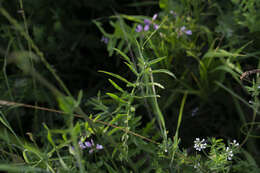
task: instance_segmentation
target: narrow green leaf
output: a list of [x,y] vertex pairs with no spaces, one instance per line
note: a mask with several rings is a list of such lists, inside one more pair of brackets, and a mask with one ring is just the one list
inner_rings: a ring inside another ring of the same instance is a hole
[[152,65],[157,63],[167,58],[166,56],[158,58],[152,60],[148,62],[148,65]]
[[44,127],[47,131],[47,138],[49,142],[50,142],[53,147],[55,147],[55,144],[53,140],[52,141],[52,136],[50,131],[46,124],[44,122],[43,125]]
[[[178,138],[179,140],[178,134],[179,136],[179,130],[182,119],[183,111],[187,96],[188,95],[186,91],[186,94],[185,92],[182,100],[180,109],[178,119],[177,127],[176,132],[174,137],[174,141],[173,148],[176,149],[178,146],[179,142]],[[171,162],[172,162],[174,157],[175,153],[176,150],[173,150],[174,151],[172,155],[173,155],[172,158]]]
[[124,53],[120,50],[116,48],[113,48],[116,52],[120,54],[128,63],[131,63],[130,58]]
[[141,96],[134,96],[132,97],[138,99],[149,98],[160,98],[160,95],[143,95]]
[[152,83],[148,83],[148,85],[153,85],[163,89],[165,89],[164,86],[159,83],[154,82]]
[[233,96],[242,102],[249,107],[253,109],[255,109],[255,108],[242,98],[231,90],[231,89],[228,88],[221,83],[217,81],[215,81],[216,84],[228,92]]
[[243,56],[243,55],[235,53],[227,52],[228,51],[221,49],[217,49],[219,50],[208,51],[203,57],[203,58],[207,58],[220,57],[218,58],[227,57],[232,57]]
[[[5,118],[4,114],[3,114],[1,110],[0,113],[2,116],[0,116],[0,121],[7,129],[8,127],[8,129],[14,136],[16,140],[16,142],[8,133],[8,138],[10,137],[13,143],[15,143],[17,145],[23,146],[23,142],[22,141],[16,134],[13,130],[9,123],[8,122]],[[0,127],[0,131],[2,132],[1,130],[3,129]]]
[[126,104],[127,102],[122,99],[116,95],[112,93],[106,93],[106,95],[107,95],[113,99],[119,102]]
[[110,72],[99,70],[98,72],[104,73],[114,77],[126,83],[130,86],[134,86],[135,85],[124,78],[116,74]]
[[132,63],[130,64],[126,62],[124,62],[135,75],[138,76],[139,75],[137,71],[136,72],[135,67],[134,68]]
[[176,79],[176,77],[173,73],[166,69],[159,69],[157,70],[152,70],[152,73],[165,73],[171,76]]
[[123,93],[124,93],[124,90],[113,81],[114,80],[108,79],[111,84],[118,90]]

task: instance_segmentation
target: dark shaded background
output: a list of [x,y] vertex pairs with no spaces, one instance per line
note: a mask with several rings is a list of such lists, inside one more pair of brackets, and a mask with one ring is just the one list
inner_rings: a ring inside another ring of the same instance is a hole
[[[44,54],[48,62],[53,65],[58,74],[68,87],[72,93],[77,93],[80,89],[87,90],[86,94],[89,96],[95,94],[97,90],[104,86],[104,81],[106,81],[102,74],[97,73],[98,70],[107,70],[116,71],[120,74],[119,67],[120,63],[116,57],[109,57],[106,50],[106,45],[101,42],[102,35],[92,21],[92,20],[97,19],[103,22],[106,31],[112,31],[108,22],[110,16],[116,13],[122,13],[136,15],[148,15],[158,9],[158,5],[151,6],[152,1],[112,0],[83,0],[73,1],[33,0],[28,0],[23,2],[24,9],[27,20],[29,31],[36,44]],[[19,22],[23,22],[22,16],[18,12],[20,8],[18,3],[15,1],[5,1],[3,5]],[[149,4],[151,5],[139,6],[134,6],[136,2]],[[154,5],[157,1],[153,1]]]

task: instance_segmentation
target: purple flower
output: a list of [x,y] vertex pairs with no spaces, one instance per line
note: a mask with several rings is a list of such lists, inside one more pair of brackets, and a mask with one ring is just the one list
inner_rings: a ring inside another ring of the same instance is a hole
[[154,24],[154,28],[156,31],[159,27],[157,24]]
[[94,149],[90,149],[89,152],[89,154],[93,153]]
[[137,32],[141,32],[143,28],[142,25],[139,24],[139,26],[138,24],[135,31]]
[[157,16],[159,15],[155,14],[154,15],[152,18],[152,21],[156,20]]
[[148,31],[150,27],[150,25],[145,25],[144,27],[144,31]]
[[186,29],[185,25],[184,27],[183,25],[180,29],[181,32],[184,32]]
[[192,35],[192,31],[191,30],[187,30],[185,26],[183,26],[180,28],[180,32],[179,35],[183,35],[181,34],[184,33],[187,35]]
[[188,35],[192,35],[192,31],[191,30],[187,30],[184,32]]
[[87,148],[86,147],[83,143],[82,141],[78,141],[80,142],[78,143],[80,148],[83,149]]
[[99,144],[97,144],[96,147],[97,150],[99,150],[103,149],[103,146]]
[[93,146],[92,145],[91,142],[87,141],[85,142],[85,146],[89,148]]
[[91,143],[93,147],[94,145],[94,143],[92,139],[91,138]]
[[152,22],[148,19],[144,19],[144,24],[146,25],[150,25],[151,23]]
[[107,37],[103,36],[102,35],[101,42],[105,42],[103,43],[108,44],[109,39]]

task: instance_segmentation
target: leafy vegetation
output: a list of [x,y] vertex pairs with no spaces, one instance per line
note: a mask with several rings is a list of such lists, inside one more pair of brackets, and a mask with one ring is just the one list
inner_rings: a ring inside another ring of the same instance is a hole
[[[99,5],[92,1],[74,1],[69,5],[62,1],[56,2],[48,1],[3,1],[0,7],[1,35],[2,42],[0,48],[2,69],[0,86],[2,91],[0,117],[0,170],[11,172],[165,172],[226,172],[259,172],[259,129],[259,59],[259,9],[260,3],[256,0],[207,1],[169,0],[130,2],[102,1]],[[84,16],[84,12],[89,10],[90,18]]]

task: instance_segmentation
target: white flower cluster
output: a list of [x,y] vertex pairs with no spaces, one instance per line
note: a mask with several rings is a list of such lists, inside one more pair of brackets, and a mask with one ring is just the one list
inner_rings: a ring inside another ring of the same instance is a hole
[[228,160],[232,160],[232,158],[234,155],[232,150],[228,147],[226,149],[227,154],[227,158]]
[[[227,154],[227,158],[228,160],[232,160],[232,158],[234,155],[232,149],[231,150],[228,146],[226,149]],[[234,141],[229,144],[233,147],[238,147],[239,145],[239,144],[236,140],[232,140]]]
[[234,141],[230,143],[231,145],[236,147],[240,145],[239,144],[236,140],[232,140]]
[[196,139],[194,142],[194,148],[199,151],[201,151],[201,150],[206,148],[207,147],[207,143],[206,143],[205,139],[199,140],[201,139],[197,138]]

